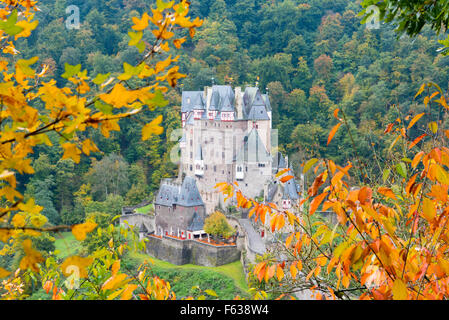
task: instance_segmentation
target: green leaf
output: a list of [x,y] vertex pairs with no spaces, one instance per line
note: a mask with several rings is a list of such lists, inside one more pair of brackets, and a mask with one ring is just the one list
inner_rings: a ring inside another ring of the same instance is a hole
[[123,65],[124,69],[124,73],[117,77],[119,80],[123,80],[124,81],[129,80],[132,76],[137,75],[141,72],[144,66],[144,64],[141,64],[136,67],[133,66],[125,62],[124,63]]
[[93,81],[93,83],[97,85],[101,85],[103,83],[109,78],[110,74],[111,73],[104,74],[100,74],[101,73],[97,74],[97,75]]
[[165,99],[161,91],[160,90],[156,90],[155,93],[155,97],[146,101],[145,103],[148,105],[151,110],[153,110],[157,107],[166,107],[164,106],[168,105],[169,101]]
[[173,6],[174,2],[174,1],[167,2],[167,3],[162,0],[158,0],[156,1],[157,7],[160,10],[164,10],[168,8],[171,8]]
[[402,176],[402,177],[407,178],[407,170],[406,166],[404,162],[399,162],[401,163],[398,163],[395,167],[397,173]]
[[22,59],[18,60],[16,65],[20,67],[21,70],[25,75],[32,76],[34,75],[34,70],[29,67],[31,65],[37,62],[39,58],[38,57],[34,57],[27,60]]
[[7,34],[10,36],[13,36],[18,34],[24,30],[21,26],[16,26],[17,18],[17,14],[18,16],[17,10],[15,9],[8,18],[6,22],[4,21],[0,21],[0,30],[2,30]]
[[105,114],[109,114],[109,115],[113,114],[113,106],[110,105],[102,102],[101,100],[96,100],[95,102],[95,106],[97,109]]
[[75,66],[70,65],[67,63],[65,63],[65,73],[62,74],[61,77],[67,79],[68,79],[76,74],[81,71],[81,64],[79,64]]
[[382,175],[383,179],[383,182],[385,182],[388,178],[390,174],[390,169],[386,168],[388,169],[384,169],[383,172],[383,177]]
[[143,31],[133,32],[134,31],[129,31],[128,34],[129,35],[131,39],[128,44],[130,46],[137,46],[138,44],[141,40],[143,35]]

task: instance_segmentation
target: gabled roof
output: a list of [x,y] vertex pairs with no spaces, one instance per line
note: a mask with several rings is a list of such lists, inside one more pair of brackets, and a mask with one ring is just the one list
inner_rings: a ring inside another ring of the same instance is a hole
[[284,169],[287,168],[287,164],[285,158],[282,154],[281,152],[277,152],[277,153],[274,160],[273,168],[277,169],[276,170],[276,172],[280,170],[280,169]]
[[155,199],[155,205],[172,206],[175,204],[186,207],[193,206],[199,206],[204,205],[201,196],[197,187],[195,178],[187,176],[181,185],[174,183],[170,183],[163,180],[161,184],[160,188]]
[[234,111],[235,109],[234,105],[235,95],[233,90],[231,86],[227,85],[216,85],[212,87],[211,101],[210,103],[209,110],[228,111]]
[[262,94],[262,96],[265,102],[266,108],[267,106],[267,111],[272,111],[272,109],[268,94]]
[[193,232],[203,230],[204,226],[204,220],[199,216],[197,212],[195,212],[192,220],[190,224],[187,228],[188,231],[192,231]]
[[262,95],[260,91],[257,87],[249,87],[245,89],[243,97],[243,118],[250,120],[268,120],[270,119],[268,115],[267,111],[269,111],[266,102],[265,98]]
[[202,102],[204,106],[203,92],[201,91],[183,91],[182,94],[182,99],[181,112],[188,112],[193,110],[196,105],[196,104],[200,105],[202,100]]
[[162,182],[159,190],[156,196],[155,200],[155,204],[159,205],[168,206],[172,206],[173,203],[177,201],[177,199],[179,192],[180,186],[178,185],[169,184]]
[[251,162],[249,163],[267,162],[271,162],[272,159],[263,142],[258,133],[257,129],[253,128],[248,135],[244,137],[243,147],[237,155],[235,160],[239,163],[244,163]]
[[[298,200],[299,198],[298,190],[298,186],[299,186],[296,181],[295,178],[293,178],[284,183],[283,194],[283,199]],[[293,173],[289,171],[289,174],[293,174]]]
[[176,201],[174,202],[175,204],[187,207],[194,206],[199,206],[204,205],[204,203],[197,187],[195,178],[189,176],[185,176],[184,180],[180,189],[179,194]]

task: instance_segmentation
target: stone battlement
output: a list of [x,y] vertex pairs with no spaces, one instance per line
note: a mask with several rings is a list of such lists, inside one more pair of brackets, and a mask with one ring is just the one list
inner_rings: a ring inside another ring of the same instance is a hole
[[227,244],[223,245],[216,245],[194,239],[182,239],[170,236],[156,236],[152,234],[147,235],[148,242],[146,248],[147,253],[154,257],[177,265],[192,264],[213,267],[230,263],[240,259],[240,251],[238,250],[236,245]]

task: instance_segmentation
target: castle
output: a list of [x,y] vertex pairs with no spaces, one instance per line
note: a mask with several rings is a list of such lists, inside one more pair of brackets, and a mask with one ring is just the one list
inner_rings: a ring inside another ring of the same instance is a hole
[[[182,181],[184,177],[194,177],[201,197],[204,202],[207,214],[213,212],[217,207],[223,208],[236,203],[232,200],[225,203],[222,195],[214,190],[215,185],[220,182],[232,182],[236,181],[244,194],[250,197],[260,197],[270,202],[274,199],[283,201],[281,205],[285,208],[298,199],[298,185],[292,181],[293,189],[290,185],[282,187],[290,189],[285,191],[275,185],[273,177],[281,168],[288,168],[288,158],[277,152],[277,137],[276,130],[272,130],[272,110],[268,94],[263,94],[258,87],[247,87],[243,92],[241,87],[232,88],[228,85],[215,85],[206,88],[202,91],[183,91],[182,96],[181,114],[183,133],[180,142],[181,157],[178,180]],[[278,190],[281,194],[277,195]]]
[[[227,244],[213,244],[204,230],[204,223],[207,216],[217,209],[225,209],[236,204],[233,198],[225,202],[222,194],[214,188],[220,182],[237,183],[244,194],[260,201],[275,203],[279,209],[289,209],[298,203],[300,188],[295,178],[281,184],[274,176],[280,169],[289,169],[288,175],[294,175],[288,164],[288,158],[277,151],[277,139],[276,130],[272,130],[272,111],[268,95],[263,93],[256,87],[247,87],[244,91],[239,87],[233,88],[227,85],[215,85],[200,91],[183,91],[182,96],[181,116],[182,122],[182,136],[179,142],[180,153],[178,178],[163,179],[153,201],[154,209],[154,216],[135,213],[134,207],[123,207],[120,223],[138,226],[141,236],[145,236],[149,242],[147,252],[156,257],[177,264],[189,263],[214,266],[229,263],[240,258],[240,251],[235,243]],[[264,237],[263,230],[260,235]]]

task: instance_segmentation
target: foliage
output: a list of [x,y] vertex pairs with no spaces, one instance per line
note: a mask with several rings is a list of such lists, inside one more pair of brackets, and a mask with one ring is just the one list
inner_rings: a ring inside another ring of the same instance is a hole
[[[261,284],[258,288],[265,289],[276,283],[270,293],[277,293],[280,299],[308,289],[316,293],[316,298],[335,299],[446,299],[449,295],[448,219],[449,150],[445,145],[449,136],[449,132],[443,121],[433,121],[438,117],[446,118],[449,107],[446,100],[446,95],[435,83],[427,83],[422,85],[415,97],[426,94],[423,100],[426,107],[425,112],[414,116],[400,117],[386,127],[384,134],[386,138],[392,136],[391,148],[400,143],[402,152],[384,171],[382,182],[378,182],[366,172],[362,165],[349,163],[343,167],[327,159],[312,159],[304,164],[304,173],[312,169],[316,176],[306,195],[294,210],[281,210],[272,203],[260,203],[243,195],[235,184],[218,184],[217,188],[229,198],[235,196],[239,207],[249,209],[249,215],[276,234],[286,225],[290,227],[287,237],[278,241],[273,255],[267,256],[253,268],[253,274]],[[333,114],[338,123],[328,136],[328,145],[341,125],[348,126],[344,112],[336,108]],[[336,221],[311,220],[320,207],[321,211],[332,210]],[[282,170],[277,174],[280,184],[294,178],[286,175],[287,170]],[[413,139],[411,133],[416,125],[425,133]],[[351,175],[351,170],[359,171],[358,179]]]
[[227,238],[234,234],[235,230],[228,222],[225,215],[219,211],[215,211],[215,212],[208,216],[205,220],[204,224],[204,228],[205,232],[213,236],[219,236]]
[[[52,289],[53,299],[110,298],[168,299],[174,297],[168,283],[156,277],[149,278],[143,265],[138,277],[132,277],[120,271],[120,256],[128,245],[114,244],[114,225],[108,225],[108,247],[86,246],[92,255],[87,257],[68,256],[62,264],[50,253],[43,254],[36,249],[43,244],[47,249],[48,245],[35,239],[43,233],[69,229],[78,241],[87,241],[95,239],[89,234],[95,230],[101,238],[102,225],[110,216],[103,214],[97,214],[84,222],[72,225],[48,225],[42,206],[37,205],[33,196],[39,196],[39,185],[29,192],[26,201],[18,183],[24,180],[22,175],[33,175],[38,168],[41,173],[55,171],[59,201],[58,209],[69,208],[73,205],[65,195],[73,193],[74,164],[82,164],[82,154],[89,156],[101,151],[91,136],[98,134],[107,139],[115,132],[121,132],[121,119],[143,115],[146,110],[153,111],[168,104],[164,97],[169,87],[175,87],[179,78],[185,77],[175,65],[179,58],[169,54],[170,50],[180,49],[186,38],[182,30],[188,30],[190,37],[194,36],[196,28],[203,24],[199,17],[192,21],[188,18],[189,3],[183,0],[178,3],[158,1],[152,11],[133,18],[127,41],[129,46],[136,48],[140,54],[139,61],[131,63],[123,62],[123,69],[115,72],[93,74],[79,64],[74,65],[64,62],[64,72],[59,74],[63,80],[49,77],[49,65],[41,65],[37,71],[33,66],[40,57],[23,58],[14,43],[20,38],[32,41],[31,32],[39,26],[34,13],[38,11],[37,2],[21,1],[1,1],[0,16],[1,49],[4,55],[0,62],[1,129],[0,134],[1,155],[0,160],[0,241],[4,243],[2,255],[16,252],[19,269],[15,272],[0,268],[0,278],[7,278],[2,286],[2,297],[17,299],[27,294],[21,289],[38,273],[47,293]],[[55,167],[44,158],[34,164],[30,155],[37,149],[59,145],[58,161]],[[141,128],[142,141],[147,141],[163,132],[162,124],[163,116],[157,115]],[[112,38],[107,36],[107,28],[97,22],[102,18],[93,10],[89,19],[94,28],[96,37],[105,41],[106,53],[111,54],[116,49],[106,45]],[[121,177],[116,174],[113,181],[107,181],[112,187],[112,194],[120,194]],[[57,32],[59,25],[49,26],[42,31],[54,40],[62,34]],[[61,55],[64,42],[63,37],[48,51],[57,56]],[[88,279],[78,290],[71,284],[80,280],[76,277]],[[51,199],[52,186],[47,183],[44,199]],[[81,189],[79,203],[91,201]],[[77,60],[72,51],[65,50],[61,58],[71,55],[72,61]],[[62,285],[67,276],[70,290],[63,292]],[[58,216],[47,214],[52,223],[59,224]],[[118,158],[112,161],[113,169],[120,169]],[[144,31],[152,35],[151,44],[144,35]],[[121,230],[119,234],[127,234],[127,230]],[[105,197],[111,192],[105,190]]]

